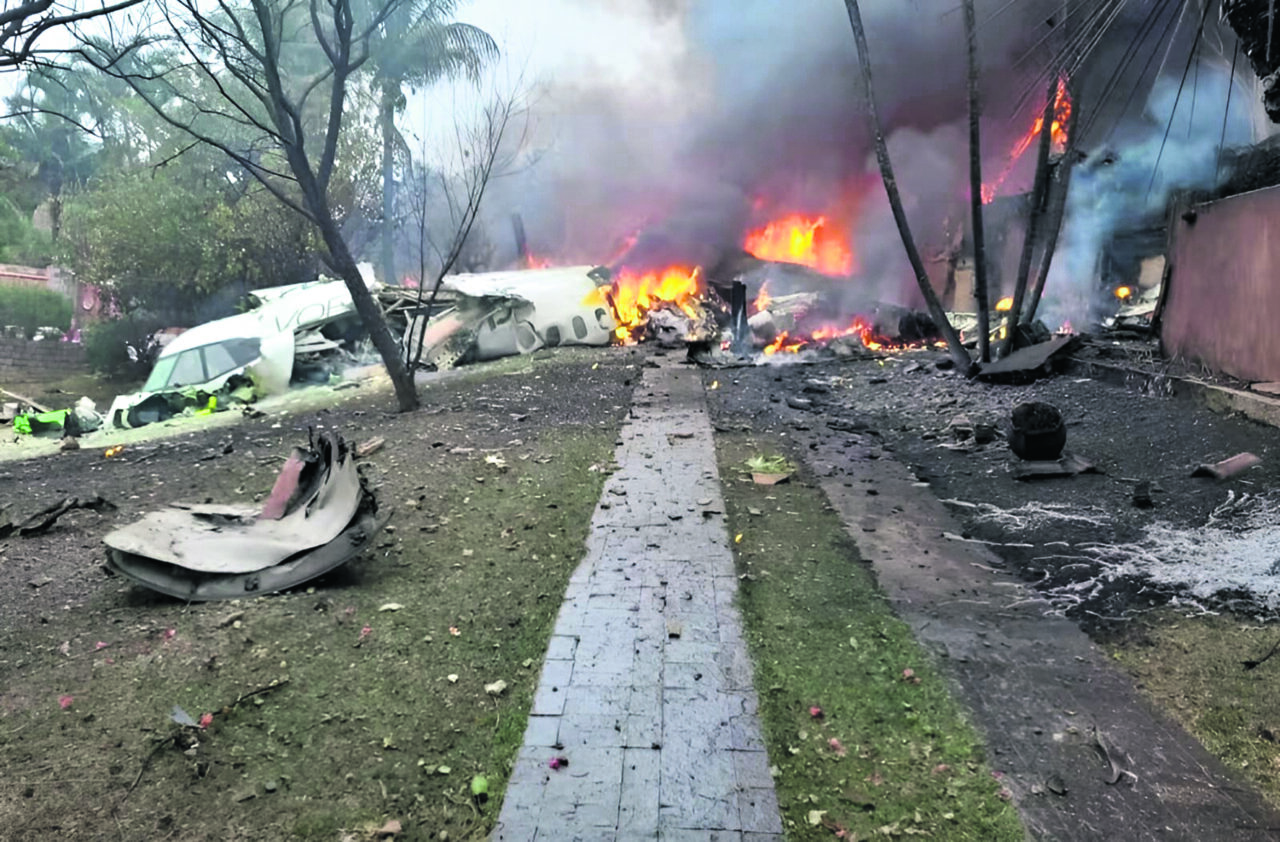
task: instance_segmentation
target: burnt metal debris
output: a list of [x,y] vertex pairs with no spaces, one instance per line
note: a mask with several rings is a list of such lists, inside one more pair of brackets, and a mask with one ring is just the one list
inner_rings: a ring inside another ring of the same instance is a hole
[[172,504],[104,537],[110,568],[139,585],[188,601],[211,601],[279,591],[294,587],[346,563],[366,549],[389,518],[379,514],[377,500],[357,471],[353,451],[341,437],[327,433],[289,456],[261,510],[242,505]]

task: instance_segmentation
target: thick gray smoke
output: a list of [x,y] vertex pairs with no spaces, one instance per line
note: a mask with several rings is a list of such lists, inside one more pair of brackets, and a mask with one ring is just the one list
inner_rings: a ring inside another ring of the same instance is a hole
[[[606,0],[612,9],[624,10],[650,29],[649,40],[667,45],[648,68],[622,82],[605,68],[550,80],[538,98],[539,143],[545,151],[535,168],[495,185],[486,203],[488,228],[509,262],[517,257],[507,234],[510,213],[521,213],[533,250],[561,261],[608,262],[625,253],[625,263],[642,269],[672,263],[709,266],[741,244],[744,232],[779,213],[838,214],[853,240],[857,266],[850,284],[859,297],[918,304],[913,277],[885,199],[868,138],[854,43],[844,4],[838,0]],[[956,4],[932,0],[864,0],[862,7],[876,74],[876,92],[912,228],[927,259],[938,260],[955,241],[967,215],[968,177],[963,20]],[[1161,201],[1173,184],[1204,181],[1205,138],[1215,147],[1223,108],[1209,100],[1211,69],[1203,68],[1192,143],[1176,131],[1161,165],[1162,179],[1149,199],[1128,169],[1150,172],[1152,128],[1172,105],[1162,86],[1152,98],[1153,118],[1126,119],[1112,141],[1125,151],[1107,173],[1084,167],[1073,190],[1069,225],[1051,289],[1065,288],[1049,309],[1055,314],[1076,313],[1100,245],[1118,222],[1135,213],[1133,190],[1142,205]],[[1035,96],[1025,96],[1046,56],[1022,64],[1018,58],[1043,38],[1062,0],[978,0],[983,66],[985,171],[990,178],[1004,168],[1012,142],[1027,131],[1037,111]],[[1004,192],[1029,189],[1031,152]],[[1140,18],[1116,25],[1115,40],[1127,44]],[[1201,131],[1216,118],[1218,129]]]
[[[889,216],[870,153],[853,40],[844,5],[838,0],[715,0],[680,5],[669,1],[652,5],[651,25],[677,36],[668,62],[624,86],[599,83],[590,77],[554,80],[538,98],[545,155],[528,175],[499,184],[488,205],[491,229],[502,229],[510,212],[522,213],[532,249],[567,259],[608,261],[628,235],[640,233],[628,262],[709,264],[741,243],[744,230],[780,212],[819,214],[853,203],[847,224],[856,241],[859,280],[894,298],[911,276]],[[951,5],[928,0],[869,0],[863,4],[877,75],[877,91],[905,194],[926,249],[941,240],[942,220],[963,206],[967,192],[962,121],[965,113],[963,23]],[[982,31],[990,66],[1004,65],[1035,32],[1034,16],[1009,12]],[[1009,132],[993,120],[991,148],[1003,148]],[[991,91],[992,100],[1007,102],[1016,91]]]

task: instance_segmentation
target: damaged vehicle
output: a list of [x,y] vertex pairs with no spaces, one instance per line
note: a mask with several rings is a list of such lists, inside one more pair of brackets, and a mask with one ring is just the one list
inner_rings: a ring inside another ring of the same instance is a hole
[[110,569],[138,585],[188,601],[213,601],[274,592],[292,588],[348,562],[366,549],[389,519],[389,512],[380,516],[376,498],[356,469],[354,452],[341,437],[327,433],[290,455],[263,506],[174,503],[104,537]]
[[118,396],[108,411],[108,423],[115,428],[138,427],[190,412],[210,413],[233,403],[247,403],[263,396],[282,393],[296,380],[327,380],[331,368],[323,363],[324,356],[349,348],[363,332],[350,295],[343,282],[324,280],[251,292],[254,310],[200,325],[181,333],[164,347],[140,393]]

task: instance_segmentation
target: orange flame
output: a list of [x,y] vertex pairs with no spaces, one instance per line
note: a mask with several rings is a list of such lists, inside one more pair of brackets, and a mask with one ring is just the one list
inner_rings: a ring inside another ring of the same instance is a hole
[[762,284],[758,294],[752,305],[754,312],[759,313],[767,310],[772,302],[772,298],[768,292],[768,283],[767,281]]
[[763,349],[763,354],[767,356],[771,356],[779,352],[795,353],[806,344],[808,340],[792,338],[787,331],[781,331],[774,340],[774,341]]
[[810,342],[823,342],[846,336],[856,336],[863,346],[872,351],[904,349],[910,345],[896,344],[876,332],[872,323],[868,318],[857,315],[848,326],[829,325],[813,330],[808,337],[794,337],[785,331],[779,334],[772,343],[763,349],[765,356],[771,356],[780,352],[795,353]]
[[845,236],[823,216],[809,217],[797,213],[787,215],[769,222],[762,227],[746,233],[743,246],[747,252],[762,260],[800,264],[830,275],[847,276],[854,270],[853,252]]
[[531,270],[552,268],[554,264],[552,259],[532,254],[528,254],[524,260],[525,268]]
[[998,301],[995,306],[996,311],[1001,312],[1007,312],[1011,310],[1013,305],[1013,297],[1005,297]]
[[1114,291],[1115,297],[1123,301],[1129,299],[1132,295],[1132,289],[1128,286],[1121,286]]
[[885,339],[877,335],[870,321],[861,316],[856,316],[848,327],[829,326],[817,329],[811,334],[813,339],[821,341],[852,335],[856,335],[865,347],[872,351],[884,349],[889,342]]
[[636,331],[644,325],[649,312],[665,303],[674,304],[693,319],[700,315],[694,302],[706,292],[699,269],[674,266],[661,270],[641,272],[624,268],[615,273],[612,288],[600,287],[587,295],[585,303],[596,305],[607,304],[611,306],[616,324],[615,335],[620,343],[629,344],[636,342]]
[[[1017,141],[1011,151],[1009,161],[996,179],[982,188],[982,199],[984,204],[988,204],[995,199],[1000,189],[1024,154],[1039,137],[1043,127],[1044,118],[1043,114],[1037,116],[1030,130]],[[1067,87],[1065,78],[1059,77],[1055,98],[1053,119],[1050,128],[1053,150],[1059,153],[1064,150],[1068,139],[1067,129],[1072,112],[1073,106]]]

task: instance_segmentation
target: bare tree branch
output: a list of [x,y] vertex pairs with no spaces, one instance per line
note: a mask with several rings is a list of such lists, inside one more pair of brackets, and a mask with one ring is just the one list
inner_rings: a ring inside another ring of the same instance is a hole
[[144,2],[144,0],[123,0],[110,4],[105,4],[78,12],[61,14],[49,11],[54,7],[54,0],[26,0],[12,7],[0,11],[0,71],[14,69],[27,62],[33,53],[36,40],[51,29],[69,27],[86,20],[105,17]]
[[[406,351],[413,350],[410,366],[415,367],[420,364],[426,325],[444,279],[456,266],[474,230],[487,189],[492,182],[514,170],[513,166],[525,144],[529,129],[524,91],[517,87],[515,92],[495,98],[481,113],[476,125],[466,129],[460,119],[455,118],[453,129],[457,158],[459,162],[475,161],[469,165],[463,163],[459,174],[453,175],[441,169],[439,176],[451,234],[446,250],[430,232],[431,225],[428,218],[425,179],[420,197],[419,261],[422,271],[420,278],[417,304],[419,312],[425,314],[414,342],[405,342]],[[424,310],[423,296],[426,286],[424,243],[430,245],[440,261]],[[521,134],[513,141],[508,131],[513,121],[524,117]]]

